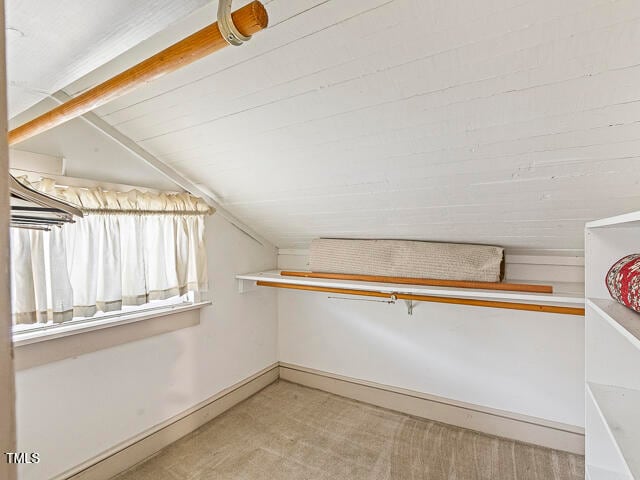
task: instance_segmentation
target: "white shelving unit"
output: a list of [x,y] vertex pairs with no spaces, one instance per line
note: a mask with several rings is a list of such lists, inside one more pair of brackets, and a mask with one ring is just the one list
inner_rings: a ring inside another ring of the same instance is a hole
[[640,211],[587,223],[585,232],[586,314],[585,343],[586,361],[586,456],[587,478],[594,480],[640,480],[640,315],[611,299],[605,284],[605,277],[610,267],[618,260],[628,254],[640,252]]

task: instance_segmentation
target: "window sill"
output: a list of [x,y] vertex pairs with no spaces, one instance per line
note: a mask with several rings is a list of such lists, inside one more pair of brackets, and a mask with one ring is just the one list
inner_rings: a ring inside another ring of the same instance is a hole
[[16,370],[22,370],[107,348],[152,336],[199,324],[200,314],[199,310],[211,304],[210,300],[186,305],[171,305],[166,307],[123,314],[70,325],[63,324],[58,327],[42,330],[14,334],[13,339]]

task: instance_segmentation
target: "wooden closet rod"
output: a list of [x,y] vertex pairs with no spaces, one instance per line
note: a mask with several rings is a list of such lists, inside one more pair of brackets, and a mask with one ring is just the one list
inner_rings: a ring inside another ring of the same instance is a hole
[[[140,86],[202,58],[229,45],[221,34],[217,21],[119,74],[24,124],[8,132],[8,144],[12,145],[27,139],[95,109],[131,91]],[[268,26],[268,15],[263,5],[258,1],[254,1],[232,13],[233,22],[240,33],[248,37]]]
[[258,281],[255,283],[260,286],[290,289],[342,294],[386,298],[390,298],[394,296],[398,299],[462,305],[518,310],[575,315],[584,316],[585,312],[585,308],[533,304],[469,299],[446,297],[442,297],[397,293],[389,293],[361,290],[299,285],[265,281]]
[[517,284],[513,283],[493,282],[465,281],[446,280],[415,278],[363,275],[293,271],[281,271],[281,276],[328,279],[345,280],[350,280],[383,283],[392,283],[414,285],[477,289],[508,291],[535,293],[553,293],[553,287],[549,285]]

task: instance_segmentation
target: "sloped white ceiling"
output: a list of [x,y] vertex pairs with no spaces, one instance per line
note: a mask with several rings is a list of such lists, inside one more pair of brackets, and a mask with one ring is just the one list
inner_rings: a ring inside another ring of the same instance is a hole
[[[80,118],[76,118],[54,129],[42,133],[19,144],[16,149],[30,152],[43,153],[64,158],[65,175],[100,182],[122,184],[171,191],[180,190],[173,182],[152,168],[148,164],[125,148],[100,132]],[[44,99],[28,112],[15,118],[12,124],[20,124],[39,113],[44,113],[59,104],[51,99]]]
[[205,4],[207,0],[22,0],[5,0],[7,36],[7,61],[9,97],[9,116],[13,117],[44,98],[112,59]]
[[[636,0],[536,0],[423,1],[419,0],[272,0],[267,3],[272,26],[241,48],[228,48],[99,109],[97,114],[166,162],[217,193],[225,207],[280,247],[304,247],[317,236],[404,238],[491,243],[513,248],[582,249],[584,221],[640,208],[640,3]],[[167,44],[168,32],[130,51],[128,59],[143,58]],[[92,83],[117,72],[119,62],[111,62],[92,74]],[[191,15],[179,28],[190,32],[210,20]],[[66,89],[72,94],[86,86],[87,78]]]

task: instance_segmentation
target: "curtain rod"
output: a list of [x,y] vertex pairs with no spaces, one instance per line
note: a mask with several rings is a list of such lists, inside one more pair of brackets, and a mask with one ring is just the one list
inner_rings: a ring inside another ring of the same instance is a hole
[[83,213],[87,214],[114,215],[165,215],[188,216],[200,216],[211,215],[214,210],[203,211],[187,210],[151,210],[121,209],[123,210],[115,209],[98,209],[82,208]]
[[[231,44],[227,30],[231,23],[245,39],[268,26],[268,14],[260,1],[254,1],[231,14],[231,19],[222,19],[221,26],[215,22],[115,76],[26,123],[8,132],[8,145],[13,145],[95,109],[139,87],[168,73],[175,71]],[[226,5],[230,5],[230,0],[219,0]],[[227,34],[227,39],[221,32],[221,27]]]

